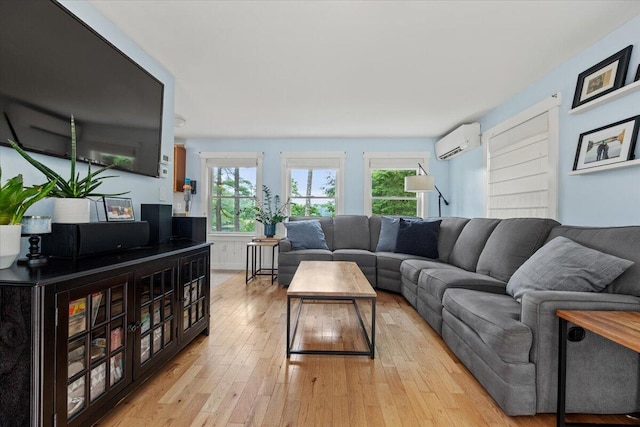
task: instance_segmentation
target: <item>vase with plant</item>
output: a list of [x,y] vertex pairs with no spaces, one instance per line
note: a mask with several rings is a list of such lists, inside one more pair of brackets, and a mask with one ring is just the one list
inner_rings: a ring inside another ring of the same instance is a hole
[[289,204],[289,201],[281,205],[280,198],[278,195],[272,195],[272,193],[268,186],[264,185],[262,187],[264,196],[261,201],[256,196],[254,206],[248,209],[253,210],[255,220],[263,224],[264,232],[266,237],[274,237],[276,230],[276,225],[284,221],[289,217],[286,214],[286,209]]
[[[6,183],[0,186],[0,269],[2,269],[10,267],[19,254],[20,248],[21,226],[21,221],[24,214],[30,206],[47,196],[52,190],[57,181],[52,181],[42,185],[29,187],[24,187],[23,182],[23,178],[20,174],[4,182]],[[1,181],[2,172],[0,167],[0,179]]]
[[104,166],[95,171],[91,172],[91,163],[89,163],[87,175],[81,179],[80,174],[76,172],[76,133],[74,117],[71,115],[71,148],[70,163],[71,169],[69,179],[65,179],[46,165],[34,159],[19,146],[16,142],[9,139],[9,144],[27,161],[46,176],[49,183],[55,182],[49,196],[55,198],[54,203],[53,222],[60,223],[78,223],[89,222],[90,216],[90,202],[89,197],[116,196],[127,193],[107,194],[97,193],[96,189],[102,184],[103,180],[115,176],[98,176],[115,165]]

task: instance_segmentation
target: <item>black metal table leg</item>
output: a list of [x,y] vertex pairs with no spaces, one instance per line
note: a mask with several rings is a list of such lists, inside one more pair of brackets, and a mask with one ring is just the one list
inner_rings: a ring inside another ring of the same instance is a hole
[[290,311],[291,297],[287,295],[287,334],[286,338],[287,344],[287,358],[290,358],[291,341],[290,330],[291,327],[290,322]]
[[249,255],[250,247],[248,244],[246,247],[246,254],[245,273],[245,285],[247,285],[249,280]]
[[565,427],[566,391],[566,361],[567,339],[567,322],[564,318],[559,318],[559,332],[558,355],[558,373],[557,406],[557,427]]

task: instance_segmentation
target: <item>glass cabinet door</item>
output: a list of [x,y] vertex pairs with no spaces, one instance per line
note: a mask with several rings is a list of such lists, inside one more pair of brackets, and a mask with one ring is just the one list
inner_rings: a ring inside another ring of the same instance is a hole
[[135,377],[145,371],[152,365],[154,361],[169,355],[171,349],[177,345],[176,334],[176,327],[175,306],[176,301],[175,290],[176,268],[172,265],[167,267],[167,265],[136,274],[136,306],[138,322],[138,330],[136,334],[136,358]]
[[125,386],[127,382],[125,374],[126,332],[127,319],[126,310],[126,303],[128,287],[128,276],[124,275],[103,281],[69,292],[58,294],[58,309],[59,327],[65,328],[59,333],[58,348],[58,373],[65,373],[66,381],[58,382],[58,417],[61,413],[66,415],[66,422],[60,424],[80,425],[92,406],[96,405],[112,392],[116,392]]
[[185,336],[189,334],[194,327],[208,321],[209,311],[209,262],[207,252],[182,259],[180,271],[181,305],[182,312],[181,321],[181,336]]

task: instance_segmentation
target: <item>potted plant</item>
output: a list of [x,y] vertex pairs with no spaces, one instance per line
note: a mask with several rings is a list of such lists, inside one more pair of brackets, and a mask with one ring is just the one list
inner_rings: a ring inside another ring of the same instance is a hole
[[286,211],[289,201],[281,205],[280,204],[280,197],[277,195],[273,196],[268,186],[262,185],[264,196],[261,202],[256,196],[254,206],[248,209],[253,210],[255,220],[263,224],[265,236],[268,237],[274,237],[276,230],[276,225],[284,221],[288,218]]
[[42,163],[34,159],[15,142],[9,139],[9,143],[17,152],[38,170],[43,173],[50,183],[56,182],[49,196],[55,198],[54,203],[53,222],[62,223],[85,223],[90,221],[90,202],[88,197],[95,196],[117,196],[127,193],[109,194],[102,194],[94,191],[101,185],[103,180],[115,176],[97,176],[114,166],[110,165],[91,172],[91,163],[89,163],[87,176],[81,179],[79,173],[76,174],[76,133],[74,117],[71,115],[71,169],[70,176],[67,181],[60,175]]
[[[0,269],[9,268],[20,253],[21,221],[23,216],[27,209],[36,202],[47,196],[52,190],[56,184],[55,180],[42,185],[24,188],[23,183],[23,176],[20,174],[6,181],[4,185],[0,186]],[[0,167],[0,180],[2,173]]]

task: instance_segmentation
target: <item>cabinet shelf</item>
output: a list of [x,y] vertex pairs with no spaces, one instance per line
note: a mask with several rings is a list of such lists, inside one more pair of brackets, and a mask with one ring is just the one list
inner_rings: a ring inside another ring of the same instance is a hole
[[640,90],[640,81],[636,81],[614,91],[588,102],[583,104],[568,111],[570,115],[583,113],[594,108],[637,91]]

